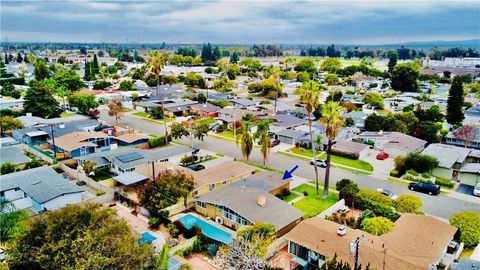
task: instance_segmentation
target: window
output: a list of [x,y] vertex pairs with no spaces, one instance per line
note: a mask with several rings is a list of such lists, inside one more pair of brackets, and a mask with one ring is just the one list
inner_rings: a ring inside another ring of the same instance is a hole
[[197,206],[198,206],[202,208],[206,208],[206,203],[204,202],[198,201],[196,202]]

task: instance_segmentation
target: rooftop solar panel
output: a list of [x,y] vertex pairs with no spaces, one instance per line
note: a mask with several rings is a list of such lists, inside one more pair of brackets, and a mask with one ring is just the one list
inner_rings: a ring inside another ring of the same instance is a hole
[[137,160],[144,158],[144,156],[138,153],[134,152],[135,153],[129,153],[120,155],[116,157],[119,160],[124,163],[125,163]]

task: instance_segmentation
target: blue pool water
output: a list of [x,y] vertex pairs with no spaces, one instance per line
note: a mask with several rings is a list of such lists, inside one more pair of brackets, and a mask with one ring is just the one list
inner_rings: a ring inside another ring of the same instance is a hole
[[223,243],[228,245],[228,244],[232,243],[232,235],[229,233],[200,219],[190,214],[187,214],[179,219],[182,223],[187,229],[191,229],[195,225],[201,228],[203,234],[207,237],[212,239]]
[[139,242],[140,244],[151,243],[158,238],[155,237],[155,236],[150,233],[151,232],[146,231],[141,234],[141,239],[140,237]]

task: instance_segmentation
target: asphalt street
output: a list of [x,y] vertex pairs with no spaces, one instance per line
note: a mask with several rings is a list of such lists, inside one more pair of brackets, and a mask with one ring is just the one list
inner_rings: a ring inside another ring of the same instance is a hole
[[[453,213],[463,211],[474,211],[480,213],[480,198],[475,198],[472,200],[464,200],[441,194],[437,196],[430,196],[426,194],[410,191],[406,186],[392,182],[387,179],[382,179],[369,175],[358,174],[343,169],[331,168],[330,186],[334,186],[336,182],[344,178],[347,178],[357,182],[360,188],[373,189],[380,187],[391,190],[398,195],[405,194],[414,194],[420,197],[424,204],[421,210],[429,214],[443,218],[448,219]],[[271,152],[266,166],[282,171],[291,169],[296,165],[300,166],[293,174],[309,179],[314,180],[315,176],[313,166],[307,161]],[[207,136],[203,142],[196,140],[195,146],[203,149],[233,157],[239,160],[243,159],[240,149],[235,143],[210,136]],[[164,134],[163,124],[153,123],[134,116],[124,115],[121,121],[122,125],[131,127],[148,134]],[[260,151],[255,147],[248,161],[263,165],[263,160]],[[100,118],[108,122],[114,122],[113,118],[108,116],[103,110]],[[322,184],[324,180],[325,169],[319,167],[319,180]],[[184,143],[190,143],[190,140],[185,138]]]

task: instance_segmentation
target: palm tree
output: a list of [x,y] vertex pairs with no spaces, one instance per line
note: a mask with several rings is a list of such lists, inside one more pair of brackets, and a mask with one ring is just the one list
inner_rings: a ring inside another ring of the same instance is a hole
[[271,142],[268,132],[269,134],[269,122],[266,120],[262,120],[264,121],[260,121],[257,125],[257,129],[254,135],[255,138],[258,139],[259,143],[261,146],[261,151],[263,158],[263,165],[265,166],[269,155]]
[[240,137],[237,137],[237,144],[238,144],[240,139],[242,154],[247,161],[249,160],[249,157],[253,149],[253,141],[254,137],[250,132],[251,126],[251,122],[245,120],[242,124],[242,133]]
[[[163,55],[158,51],[152,51],[149,56],[147,60],[147,65],[149,72],[155,76],[157,81],[156,94],[159,95],[160,93],[160,75],[162,70],[165,65],[166,60],[164,55]],[[164,117],[165,117],[164,110],[165,112],[164,105],[164,99],[165,98],[161,97],[161,105]],[[168,136],[167,124],[164,120],[165,136]]]
[[28,217],[28,214],[23,210],[17,210],[13,203],[10,201],[2,198],[0,201],[0,242],[4,243],[9,240],[18,232],[22,229],[21,224],[20,226],[19,221]]
[[[314,143],[312,129],[312,114],[315,109],[319,104],[319,97],[321,89],[318,83],[310,80],[303,83],[299,89],[300,101],[305,103],[305,109],[308,115],[308,122],[310,138],[311,146],[313,152],[314,150]],[[314,166],[316,185],[316,192],[318,196],[319,194],[318,171],[316,162],[313,162]]]
[[335,139],[338,135],[340,127],[344,126],[344,120],[341,114],[343,109],[339,102],[329,102],[322,106],[321,112],[322,116],[320,122],[326,126],[326,135],[328,139],[327,150],[327,158],[326,162],[327,166],[326,168],[325,177],[323,197],[326,198],[328,197],[328,193],[330,172],[331,149]]

